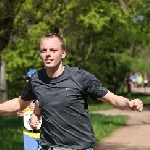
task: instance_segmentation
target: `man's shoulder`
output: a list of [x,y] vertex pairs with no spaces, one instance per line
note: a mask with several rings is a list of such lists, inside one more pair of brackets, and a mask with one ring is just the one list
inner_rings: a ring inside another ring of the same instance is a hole
[[74,68],[79,69],[79,67],[70,65],[65,65],[65,67],[69,70],[76,69]]
[[90,73],[85,70],[79,67],[67,65],[67,69],[68,69],[70,73],[75,75],[78,74],[88,74]]
[[71,75],[71,77],[75,79],[86,80],[92,77],[93,75],[84,69],[82,69],[78,67],[71,66],[67,66],[67,68],[69,71]]

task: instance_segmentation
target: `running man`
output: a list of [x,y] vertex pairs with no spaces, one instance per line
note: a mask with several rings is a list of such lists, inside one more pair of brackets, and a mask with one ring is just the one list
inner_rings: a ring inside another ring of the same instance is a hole
[[143,104],[141,100],[137,98],[137,99],[130,100],[124,97],[116,95],[103,86],[99,80],[92,74],[84,70],[77,67],[71,67],[67,65],[63,65],[62,61],[66,56],[66,50],[63,38],[56,34],[47,34],[41,38],[39,46],[39,51],[36,53],[40,53],[40,57],[43,63],[44,67],[43,69],[37,71],[26,84],[20,96],[4,103],[0,104],[0,114],[7,114],[21,110],[27,107],[31,103],[33,99],[38,99],[39,102],[40,112],[42,116],[42,124],[40,129],[41,137],[41,142],[42,150],[85,150],[92,149],[95,139],[93,131],[92,124],[88,110],[88,106],[87,102],[88,96],[104,102],[112,106],[117,109],[123,110],[127,110],[130,108],[140,112],[143,110]]

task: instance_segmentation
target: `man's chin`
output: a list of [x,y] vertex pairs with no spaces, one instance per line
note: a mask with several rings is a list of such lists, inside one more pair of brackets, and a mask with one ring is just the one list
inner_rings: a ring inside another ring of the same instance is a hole
[[55,66],[56,65],[50,64],[45,64],[45,68],[54,68]]
[[51,65],[45,65],[45,68],[53,68],[55,66]]
[[61,63],[55,64],[57,63],[53,64],[55,63],[46,63],[45,66],[45,68],[54,68],[59,66],[60,64]]

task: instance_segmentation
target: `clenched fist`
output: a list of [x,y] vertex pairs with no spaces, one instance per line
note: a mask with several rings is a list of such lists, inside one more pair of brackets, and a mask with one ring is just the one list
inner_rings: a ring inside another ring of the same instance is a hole
[[130,101],[129,102],[129,107],[134,110],[136,110],[140,112],[143,110],[143,102],[139,99],[134,99]]

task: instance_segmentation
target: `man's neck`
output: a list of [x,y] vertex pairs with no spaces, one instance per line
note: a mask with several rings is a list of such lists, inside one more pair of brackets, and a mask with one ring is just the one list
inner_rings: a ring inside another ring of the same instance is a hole
[[64,67],[61,63],[61,65],[51,68],[45,68],[46,70],[47,76],[51,78],[55,78],[62,74],[64,70]]

